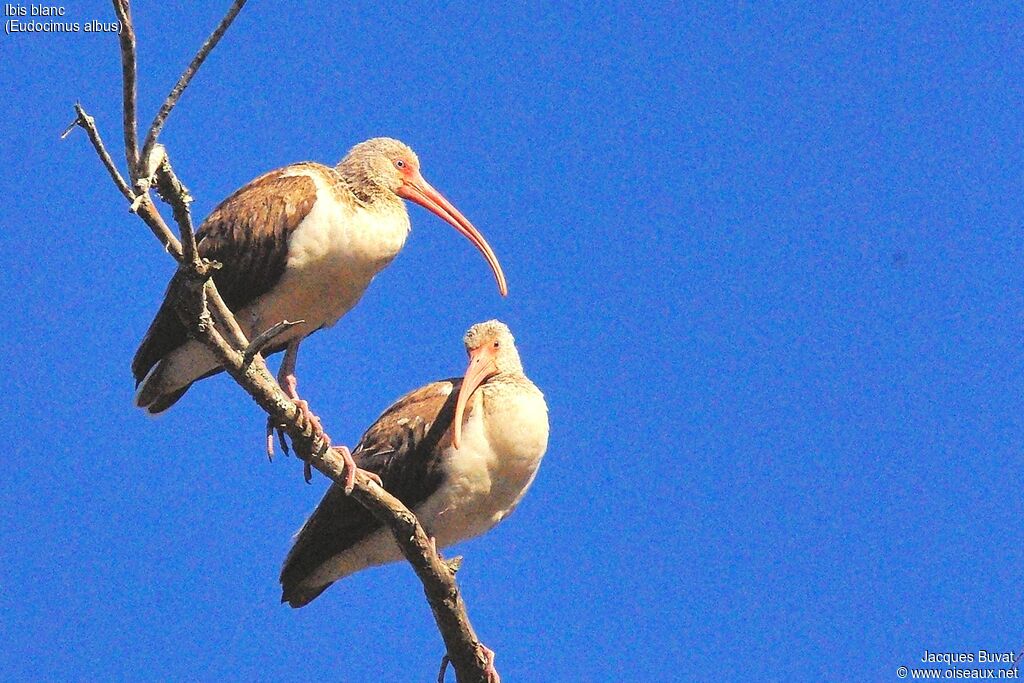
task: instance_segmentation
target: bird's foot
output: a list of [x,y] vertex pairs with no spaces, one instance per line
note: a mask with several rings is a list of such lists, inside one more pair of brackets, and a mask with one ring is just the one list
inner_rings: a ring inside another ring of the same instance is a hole
[[269,461],[273,463],[274,451],[274,433],[276,432],[278,440],[285,455],[290,455],[290,451],[285,437],[285,433],[281,426],[275,423],[273,418],[268,416],[266,428],[266,451]]
[[375,473],[370,471],[364,470],[365,475],[378,486],[382,489],[384,489],[383,482],[381,478]]
[[[295,397],[293,401],[296,407],[302,415],[306,424],[310,426],[311,430],[311,439],[315,441],[319,440],[326,444],[327,448],[331,448],[331,439],[324,431],[320,419],[310,410],[308,402],[302,399]],[[305,461],[303,471],[304,480],[308,483],[311,483],[312,477],[312,469],[310,463]],[[350,454],[346,462],[346,467],[351,461]],[[352,464],[352,477],[354,477],[354,463]],[[346,493],[352,489],[347,488]],[[348,449],[345,449],[346,454]]]
[[[290,396],[296,408],[302,416],[304,425],[309,427],[311,432],[310,437],[313,441],[319,440],[330,448],[331,440],[324,430],[321,421],[310,409],[308,402],[295,396]],[[278,440],[285,455],[290,455],[290,450],[285,435],[284,429],[272,417],[268,417],[266,425],[266,451],[269,460],[273,462],[274,450],[274,433],[277,433]],[[303,472],[304,480],[309,484],[312,479],[312,468],[308,462],[304,462]],[[354,478],[354,463],[352,469]],[[350,455],[347,462],[351,461]]]
[[[345,494],[349,496],[354,488],[357,466],[348,448],[344,446],[334,446],[333,448],[341,457],[343,461],[344,481],[343,485]],[[364,471],[367,476],[379,486],[383,489],[383,483],[379,476],[372,472]]]
[[330,444],[330,440],[324,432],[321,421],[311,410],[307,401],[294,396],[293,403],[302,415],[304,420],[311,428],[311,436],[312,440],[321,439]]

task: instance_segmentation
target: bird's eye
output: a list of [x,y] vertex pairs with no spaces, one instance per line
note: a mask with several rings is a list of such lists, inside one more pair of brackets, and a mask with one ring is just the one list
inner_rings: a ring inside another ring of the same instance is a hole
[[493,346],[494,349],[498,349],[500,346],[500,342],[498,341],[494,341]]
[[406,165],[405,161],[401,159],[396,159],[394,162],[396,168],[400,169],[404,169]]

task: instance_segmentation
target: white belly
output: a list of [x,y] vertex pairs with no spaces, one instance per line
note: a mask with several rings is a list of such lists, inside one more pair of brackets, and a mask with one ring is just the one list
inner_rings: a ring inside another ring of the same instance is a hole
[[[288,257],[284,274],[275,287],[236,313],[239,324],[250,339],[283,320],[305,322],[290,329],[277,339],[282,343],[302,338],[321,328],[333,325],[358,302],[375,275],[390,263],[403,246],[409,231],[409,218],[404,206],[399,200],[392,206],[375,206],[374,212],[340,201],[320,173],[297,169],[293,174],[310,176],[317,185],[317,199],[310,212],[292,234],[288,244]],[[162,382],[166,392],[183,387],[220,366],[213,354],[197,341],[190,340],[166,357]]]
[[463,429],[461,449],[448,448],[443,455],[445,480],[440,489],[419,507],[416,513],[429,533],[435,536],[439,547],[444,547],[484,533],[511,513],[525,494],[535,477],[547,445],[548,429],[546,406],[539,391],[488,405],[488,425],[483,420],[484,391],[478,391],[473,398],[473,410]]
[[[511,513],[522,498],[534,479],[547,445],[548,435],[547,409],[542,394],[535,388],[512,397],[504,396],[488,405],[488,422],[482,419],[486,388],[476,392],[471,400],[471,412],[463,428],[461,449],[448,448],[443,454],[444,479],[439,489],[414,510],[427,533],[435,538],[438,547],[443,548],[484,533]],[[310,586],[319,586],[339,579],[361,569],[400,560],[402,555],[389,529],[378,529],[362,541],[324,563],[304,583]]]
[[308,173],[317,185],[318,198],[311,211],[290,237],[285,273],[275,288],[246,308],[239,317],[256,333],[284,320],[306,320],[305,324],[292,329],[284,340],[305,336],[317,329],[333,325],[358,302],[375,275],[390,263],[403,246],[409,231],[408,215],[403,205],[376,207],[373,212],[338,201],[320,174]]

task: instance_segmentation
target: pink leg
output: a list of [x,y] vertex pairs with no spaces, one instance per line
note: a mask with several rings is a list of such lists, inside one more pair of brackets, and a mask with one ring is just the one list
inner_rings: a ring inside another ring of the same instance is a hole
[[295,368],[300,340],[294,340],[287,345],[284,357],[278,375],[278,382],[285,394],[292,399],[298,409],[302,412],[308,423],[312,424],[314,435],[326,440],[326,436],[323,432],[322,426],[319,420],[310,410],[307,402],[301,399],[297,392],[297,379],[295,375]]
[[[294,340],[287,345],[277,379],[282,390],[294,403],[296,407],[302,414],[305,420],[312,428],[312,436],[330,444],[330,438],[324,431],[319,419],[310,409],[307,401],[300,398],[297,392],[297,380],[295,374],[295,369],[299,344],[301,340]],[[308,463],[304,463],[303,477],[308,484],[312,478],[312,469]],[[272,452],[272,439],[268,434],[268,452]],[[351,473],[346,479],[354,478],[354,463],[351,464]],[[346,460],[346,469],[352,461],[350,454]],[[346,487],[346,491],[351,491],[351,487]]]
[[[298,396],[295,368],[300,340],[294,340],[286,346],[285,355],[280,368],[277,379],[282,390],[293,402],[306,421],[312,427],[312,437],[323,441],[330,447],[331,439],[324,431],[321,422],[311,411],[307,402]],[[354,487],[355,474],[357,467],[348,448],[344,446],[333,447],[342,458],[345,476],[343,485],[346,494],[350,494]],[[283,431],[276,426],[273,420],[268,418],[266,430],[266,450],[268,457],[272,462],[274,453],[273,434],[276,429],[283,450],[288,455],[288,448]],[[312,469],[309,463],[305,461],[303,469],[304,480],[308,483],[312,481]],[[371,479],[383,488],[380,477],[373,473],[368,473]]]
[[356,467],[350,451],[346,446],[340,446],[333,449],[343,458],[345,475],[344,484],[344,490],[346,494],[350,494],[354,486],[354,482]]
[[[307,402],[299,397],[297,391],[297,381],[295,373],[299,340],[288,343],[278,376],[278,382],[285,394],[291,398],[308,423],[312,426],[314,438],[319,438],[330,445],[330,438],[323,430],[321,422],[310,410]],[[344,489],[346,494],[350,494],[354,487],[355,474],[357,467],[348,448],[344,446],[333,447],[343,459],[345,472]],[[308,484],[312,478],[312,470],[309,463],[304,463],[303,475],[305,480]],[[371,473],[371,478],[383,488],[382,482],[378,476]],[[268,434],[268,452],[272,452],[272,437]],[[282,438],[282,447],[287,454],[287,449]],[[268,432],[271,427],[268,423]]]
[[[340,455],[343,460],[345,477],[343,486],[346,494],[350,494],[354,487],[355,475],[357,466],[352,457],[350,450],[345,446],[333,446],[332,448]],[[372,472],[367,471],[365,474],[379,486],[383,488],[382,482],[379,476]]]

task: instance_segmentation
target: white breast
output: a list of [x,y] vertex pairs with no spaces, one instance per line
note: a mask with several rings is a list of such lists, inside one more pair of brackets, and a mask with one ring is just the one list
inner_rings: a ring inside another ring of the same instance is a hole
[[[459,450],[449,447],[442,455],[445,478],[440,488],[414,511],[427,532],[434,537],[439,548],[482,534],[509,515],[527,491],[535,476],[547,445],[548,435],[547,409],[542,394],[534,387],[520,384],[511,388],[486,385],[476,392],[471,400],[470,412],[462,433],[462,446]],[[399,560],[402,556],[388,529],[379,529],[353,547],[325,562],[304,583],[311,586],[323,585],[365,568]],[[485,407],[488,417],[484,421]]]
[[321,327],[331,326],[358,302],[375,275],[390,263],[403,246],[410,229],[408,215],[403,204],[374,205],[373,210],[341,201],[320,173],[301,170],[293,173],[308,175],[317,185],[317,199],[310,212],[291,235],[285,273],[276,287],[255,302],[241,317],[255,329],[264,329],[284,319],[292,320],[303,319],[307,323],[290,331],[289,338],[304,336]]
[[509,515],[526,493],[536,474],[547,445],[548,433],[547,409],[541,393],[535,389],[500,396],[500,400],[491,400],[486,386],[472,398],[472,411],[463,430],[460,450],[449,447],[443,455],[445,482],[416,512],[428,531],[436,537],[440,548],[482,534]]

